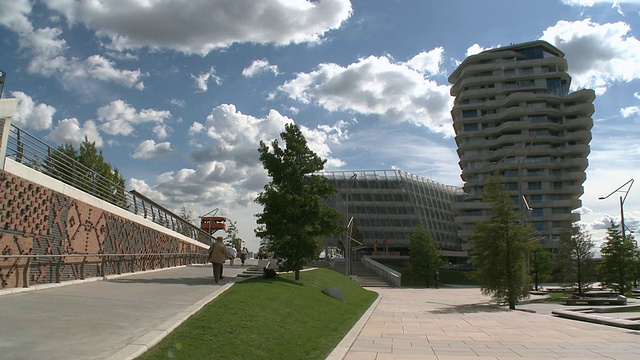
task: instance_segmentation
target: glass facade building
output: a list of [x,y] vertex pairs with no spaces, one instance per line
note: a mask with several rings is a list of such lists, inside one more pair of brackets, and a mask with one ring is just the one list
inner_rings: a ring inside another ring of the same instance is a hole
[[388,242],[389,250],[406,254],[409,240],[408,236],[414,233],[418,224],[422,224],[431,234],[435,242],[441,249],[459,251],[461,247],[461,241],[458,234],[453,207],[456,198],[461,192],[461,188],[442,184],[422,177],[398,170],[381,171],[333,171],[316,173],[326,177],[330,183],[338,189],[330,204],[347,218],[353,217],[353,226],[363,233],[363,246],[368,249],[372,249],[376,241],[381,249],[384,239]]

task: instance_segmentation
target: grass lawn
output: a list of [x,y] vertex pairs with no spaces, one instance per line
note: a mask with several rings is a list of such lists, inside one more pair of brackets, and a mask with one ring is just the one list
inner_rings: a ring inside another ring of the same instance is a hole
[[[138,359],[325,359],[377,297],[376,293],[364,289],[342,275],[328,269],[318,269],[300,273],[300,281],[294,281],[294,274],[282,274],[274,279],[257,278],[236,283],[177,328],[162,341]],[[343,291],[344,303],[321,293],[322,288],[339,287]]]
[[560,303],[561,301],[562,300],[568,297],[571,297],[571,295],[563,292],[550,292],[547,294],[551,297],[549,299],[544,302],[551,303]]

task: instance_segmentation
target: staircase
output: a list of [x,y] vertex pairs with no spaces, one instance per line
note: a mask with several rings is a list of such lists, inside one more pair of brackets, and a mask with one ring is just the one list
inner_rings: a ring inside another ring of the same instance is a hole
[[[362,287],[391,287],[392,285],[387,282],[381,277],[374,272],[368,269],[360,262],[353,262],[351,265],[351,274],[350,278],[355,282]],[[345,274],[345,262],[337,262],[317,261],[309,264],[309,266],[321,268],[326,268],[340,273]]]

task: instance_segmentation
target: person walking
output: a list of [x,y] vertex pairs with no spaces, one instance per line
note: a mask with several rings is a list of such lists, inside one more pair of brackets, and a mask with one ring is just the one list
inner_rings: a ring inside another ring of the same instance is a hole
[[246,248],[242,248],[239,256],[241,261],[241,265],[244,266],[246,259],[247,259],[248,251]]
[[222,277],[223,265],[226,260],[231,257],[231,255],[223,243],[223,237],[217,237],[214,242],[209,249],[209,259],[212,264],[214,280],[217,284]]
[[230,259],[230,266],[232,266],[234,265],[234,261],[237,256],[237,250],[232,246],[228,246],[227,249],[231,256]]
[[435,281],[435,286],[437,290],[438,288],[438,286],[440,279],[439,273],[438,269],[435,273],[434,277]]

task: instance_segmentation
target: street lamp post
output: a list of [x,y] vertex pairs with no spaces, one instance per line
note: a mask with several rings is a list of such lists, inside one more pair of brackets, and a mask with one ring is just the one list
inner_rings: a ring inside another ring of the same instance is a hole
[[[632,186],[634,182],[634,179],[631,179],[625,183],[615,190],[606,196],[603,197],[599,197],[599,200],[603,200],[606,199],[612,195],[617,192],[625,192],[624,197],[621,194],[620,199],[621,224],[620,222],[622,234],[623,241],[626,237],[625,233],[624,212],[624,201],[625,201]],[[624,191],[619,190],[626,186],[629,185],[628,188]]]
[[347,277],[350,276],[351,255],[351,251],[350,242],[351,244],[350,235],[351,235],[349,229],[352,224],[349,218],[349,199],[352,185],[353,181],[357,178],[357,174],[354,173],[347,181],[348,189],[347,187],[345,216],[346,226],[344,239],[345,253],[345,274]]

